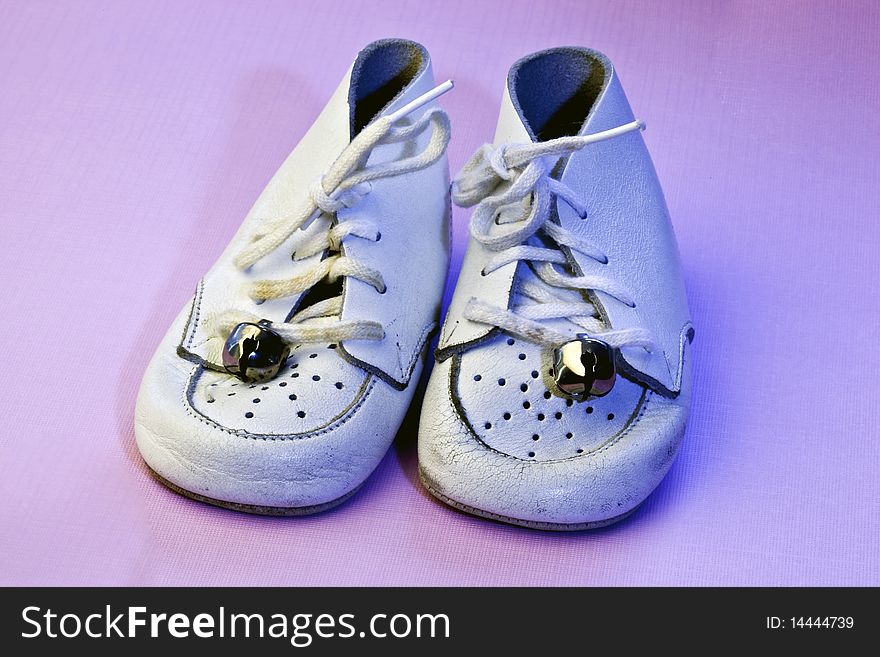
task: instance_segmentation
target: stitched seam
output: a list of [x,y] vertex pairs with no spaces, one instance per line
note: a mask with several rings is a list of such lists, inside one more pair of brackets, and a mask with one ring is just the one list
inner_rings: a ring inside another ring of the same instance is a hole
[[[192,338],[193,325],[194,317],[197,317],[204,280],[203,279],[198,282],[197,288],[190,306],[190,312],[179,343],[177,349],[180,350],[186,350],[190,345]],[[195,319],[196,323],[199,320]]]
[[492,327],[486,335],[463,342],[460,342],[435,349],[435,357],[438,362],[442,362],[453,356],[464,353],[485,343],[501,334],[502,330],[497,327]]
[[408,380],[421,354],[428,336],[438,327],[438,322],[434,321],[426,325],[420,334],[416,344],[417,348],[413,352],[408,365],[406,375]]
[[438,326],[437,321],[432,321],[422,331],[414,349],[408,367],[405,379],[401,380],[396,379],[388,374],[383,370],[366,362],[356,357],[350,353],[341,345],[340,352],[344,356],[346,361],[378,377],[393,387],[399,390],[405,389],[408,385],[411,379],[412,373],[420,357],[421,357],[429,337]]
[[244,430],[234,430],[219,424],[194,408],[190,400],[190,395],[195,391],[195,377],[200,368],[196,366],[191,373],[187,386],[183,388],[182,402],[186,413],[200,422],[229,435],[253,440],[274,441],[300,440],[319,436],[339,428],[351,419],[365,402],[375,386],[375,379],[369,375],[362,385],[356,401],[319,430],[302,433],[282,434],[259,434],[248,432]]
[[[207,362],[193,351],[205,344],[210,340],[210,336],[206,336],[200,341],[196,343],[195,339],[200,322],[200,317],[201,303],[204,296],[205,280],[204,278],[199,281],[196,293],[192,303],[192,307],[183,338],[178,346],[178,351],[183,351],[199,360],[197,362]],[[180,355],[185,358],[181,353]]]
[[683,372],[685,354],[686,342],[689,338],[688,335],[693,333],[694,330],[692,322],[688,321],[682,327],[680,331],[680,343],[678,368],[675,380],[675,388],[680,391]]
[[201,302],[203,298],[204,286],[204,279],[200,280],[196,299],[194,299],[193,312],[193,323],[188,342],[188,346],[192,346],[194,340],[200,323],[200,318]]

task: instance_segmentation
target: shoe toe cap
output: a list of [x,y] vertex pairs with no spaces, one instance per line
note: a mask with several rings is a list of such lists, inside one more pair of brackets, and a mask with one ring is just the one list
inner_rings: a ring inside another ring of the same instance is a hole
[[532,461],[557,461],[577,456],[604,444],[626,429],[631,419],[638,411],[646,392],[644,387],[620,377],[607,396],[579,403],[557,394],[552,377],[552,352],[534,344],[502,335],[486,345],[457,357],[456,367],[450,383],[459,413],[478,440],[494,450],[510,456]]
[[175,338],[181,334],[172,327],[147,368],[137,401],[135,431],[139,449],[150,468],[177,487],[209,499],[245,505],[293,508],[319,506],[333,501],[355,490],[379,463],[390,444],[406,408],[406,395],[341,359],[334,349],[303,347],[294,351],[283,373],[269,382],[253,385],[205,369],[178,356]]
[[[472,367],[457,356],[437,365],[426,394],[419,441],[419,458],[423,481],[436,496],[465,510],[514,523],[552,529],[578,529],[605,524],[627,514],[640,504],[660,482],[673,461],[684,431],[687,414],[687,398],[668,399],[620,378],[615,387],[621,394],[595,401],[591,414],[584,403],[566,406],[564,400],[552,399],[567,409],[559,419],[535,403],[535,394],[527,394],[531,413],[505,422],[502,407],[502,429],[494,435],[496,424],[481,418],[494,408],[486,402],[494,396],[479,397],[465,378],[473,380]],[[482,358],[483,367],[489,368],[498,358]],[[538,433],[535,426],[549,427]]]

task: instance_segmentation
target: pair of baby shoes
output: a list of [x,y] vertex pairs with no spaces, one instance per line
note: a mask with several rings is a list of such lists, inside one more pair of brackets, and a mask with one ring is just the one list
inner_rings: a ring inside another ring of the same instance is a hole
[[321,114],[263,191],[226,250],[198,285],[194,298],[178,315],[147,368],[137,402],[135,425],[139,451],[162,483],[189,497],[242,511],[281,515],[308,514],[329,508],[352,496],[384,457],[412,401],[435,334],[450,253],[450,201],[472,209],[471,237],[435,355],[436,360],[422,404],[418,452],[422,482],[433,495],[456,508],[497,520],[544,529],[584,529],[608,524],[629,515],[656,487],[672,463],[684,430],[690,398],[690,324],[675,240],[654,168],[618,78],[606,56],[584,48],[556,48],[527,56],[510,68],[494,143],[479,148],[450,187],[446,151],[451,135],[449,119],[435,101],[452,83],[435,86],[428,52],[416,42],[389,38],[363,49]]

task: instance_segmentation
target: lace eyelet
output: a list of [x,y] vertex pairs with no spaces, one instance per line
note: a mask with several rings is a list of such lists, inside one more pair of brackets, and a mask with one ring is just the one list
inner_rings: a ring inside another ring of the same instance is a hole
[[483,278],[484,277],[488,275],[485,269],[481,269],[480,274]]
[[380,232],[378,232],[376,237],[374,241],[377,242],[379,242],[382,238],[382,233]]

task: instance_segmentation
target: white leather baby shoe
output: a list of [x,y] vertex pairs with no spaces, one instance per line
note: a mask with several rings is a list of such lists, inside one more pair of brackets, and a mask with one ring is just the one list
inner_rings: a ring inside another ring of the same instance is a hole
[[435,87],[428,52],[419,44],[398,39],[375,42],[361,52],[322,113],[267,186],[224,253],[200,282],[193,300],[177,318],[148,366],[138,397],[135,424],[138,447],[150,468],[171,488],[187,496],[234,509],[264,514],[297,515],[323,510],[348,498],[376,467],[390,445],[412,399],[430,337],[435,330],[448,262],[449,180],[445,151],[451,134],[447,116],[433,102],[451,83]]
[[631,513],[659,483],[674,459],[685,428],[690,396],[690,341],[693,335],[674,236],[659,183],[636,121],[610,61],[601,53],[581,48],[557,48],[525,57],[510,69],[494,145],[481,147],[452,186],[457,204],[475,207],[471,220],[472,237],[444,327],[422,411],[419,440],[420,476],[430,492],[454,507],[489,518],[541,529],[576,530],[607,525]]

